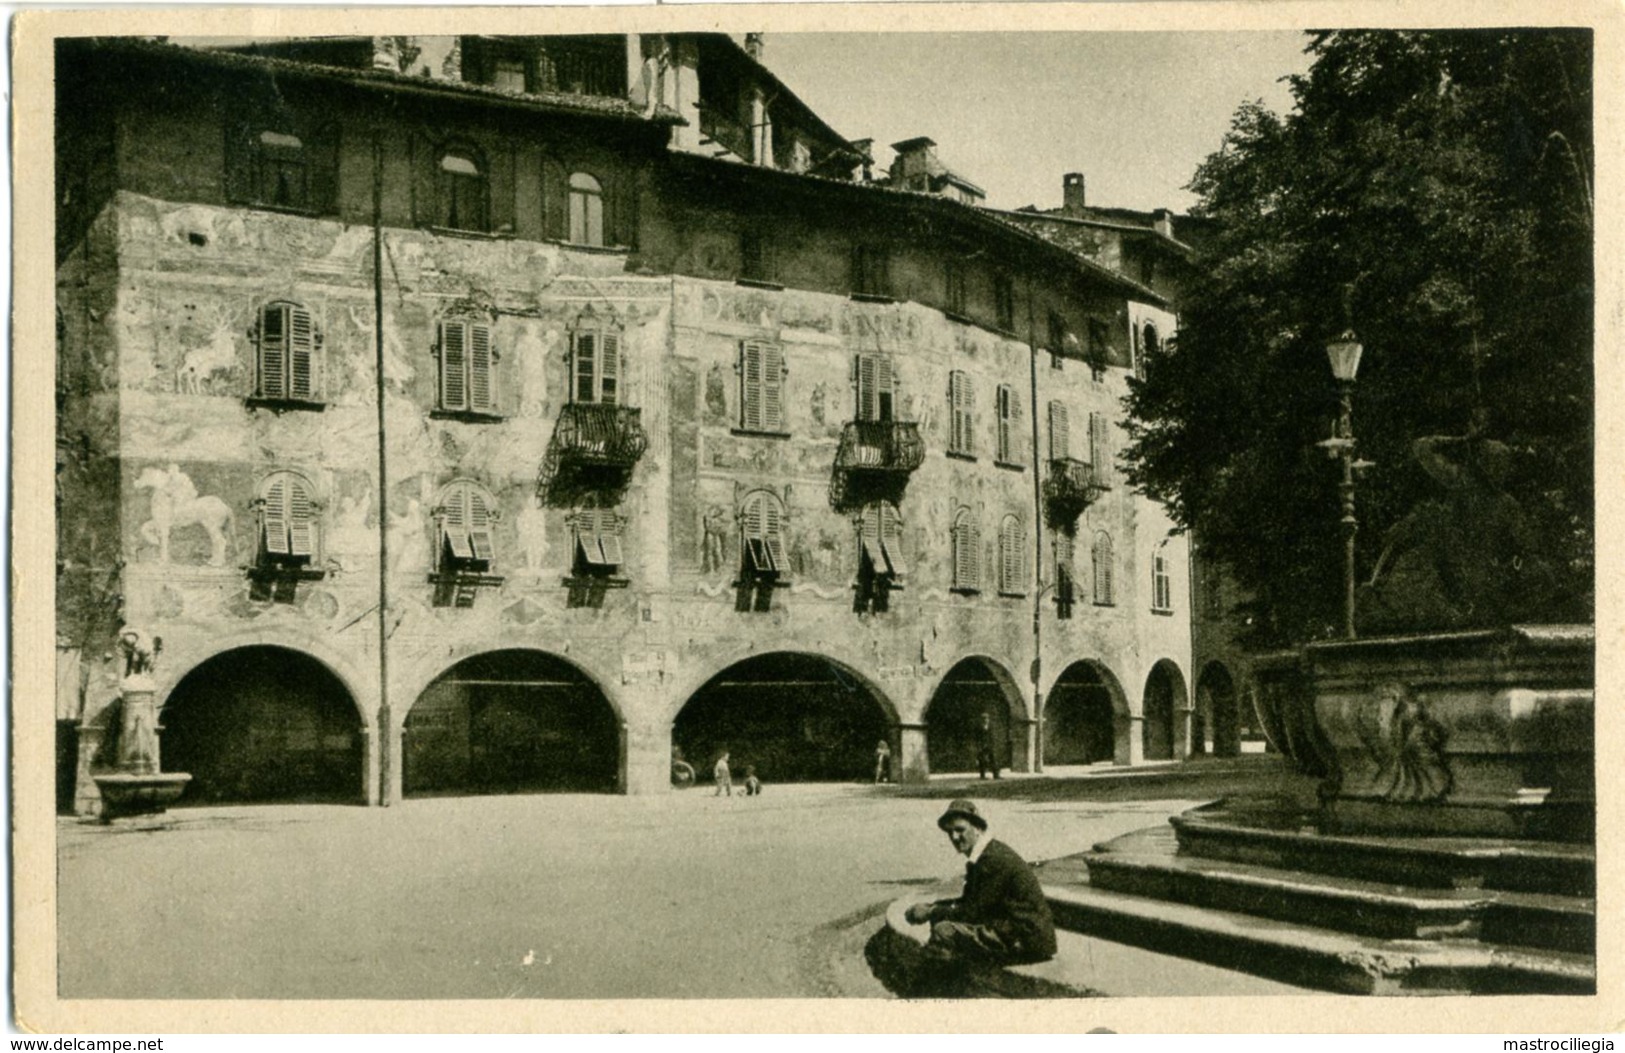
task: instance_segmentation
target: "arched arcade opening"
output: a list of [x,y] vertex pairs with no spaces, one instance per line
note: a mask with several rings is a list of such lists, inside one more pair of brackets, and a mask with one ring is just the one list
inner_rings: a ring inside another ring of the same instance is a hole
[[817,655],[780,652],[755,656],[733,664],[706,682],[689,698],[673,722],[673,746],[696,770],[700,783],[709,780],[716,759],[724,749],[730,753],[730,769],[737,782],[749,766],[766,782],[869,780],[873,776],[875,749],[880,738],[892,740],[895,717],[886,699],[846,667]]
[[1178,754],[1183,737],[1177,723],[1184,698],[1184,681],[1177,667],[1170,661],[1165,659],[1156,663],[1147,677],[1143,697],[1142,751],[1145,760],[1173,760]]
[[304,802],[365,803],[363,722],[353,699],[339,678],[325,664],[302,652],[275,646],[250,646],[223,652],[202,662],[178,682],[163,705],[160,761],[164,771],[189,773],[192,777],[179,803]]
[[1216,756],[1237,756],[1240,752],[1242,725],[1238,694],[1233,678],[1226,667],[1218,662],[1211,662],[1200,673],[1197,689],[1197,718],[1200,724],[1193,738],[1192,752],[1210,752]]
[[402,783],[405,795],[561,792],[614,792],[619,786],[621,744],[620,721],[601,689],[574,665],[546,652],[510,648],[462,659],[430,683],[412,705],[403,728]]
[[966,657],[948,671],[933,694],[925,714],[928,762],[932,773],[978,771],[979,752],[985,739],[991,739],[995,759],[1001,769],[1011,769],[1019,751],[1025,754],[1025,743],[1012,742],[1016,719],[1022,714],[1022,702],[1013,684],[1000,668],[984,658]]
[[1127,759],[1127,741],[1120,744],[1118,738],[1126,726],[1126,705],[1115,677],[1104,667],[1092,661],[1078,661],[1067,667],[1051,688],[1044,706],[1044,762],[1046,766],[1079,765]]

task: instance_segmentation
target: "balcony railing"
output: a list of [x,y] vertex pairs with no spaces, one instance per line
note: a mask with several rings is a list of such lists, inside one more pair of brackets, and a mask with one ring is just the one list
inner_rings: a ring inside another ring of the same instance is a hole
[[562,407],[554,432],[554,444],[561,466],[568,468],[602,468],[630,471],[647,449],[648,439],[641,423],[641,410],[635,407],[590,403],[568,403]]
[[892,421],[853,421],[845,425],[836,457],[835,466],[837,470],[854,473],[908,474],[920,467],[924,458],[924,446],[916,423]]
[[1045,482],[1045,495],[1052,521],[1069,524],[1110,487],[1096,471],[1092,463],[1069,459],[1052,459],[1049,464],[1049,474]]

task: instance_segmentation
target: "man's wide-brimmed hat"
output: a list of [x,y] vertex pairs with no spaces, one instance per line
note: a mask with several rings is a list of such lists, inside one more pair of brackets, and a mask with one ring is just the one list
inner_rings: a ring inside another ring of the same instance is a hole
[[949,807],[938,820],[939,828],[946,830],[950,822],[955,818],[962,818],[981,830],[987,830],[987,821],[980,815],[976,806],[973,802],[965,799],[956,799],[950,803]]

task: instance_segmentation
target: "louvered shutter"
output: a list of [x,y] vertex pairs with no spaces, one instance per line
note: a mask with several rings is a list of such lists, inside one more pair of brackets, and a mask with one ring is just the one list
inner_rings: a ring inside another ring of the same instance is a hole
[[1012,409],[1012,393],[1009,385],[1001,385],[998,390],[998,460],[1009,462],[1012,457],[1012,432],[1013,428]]
[[1000,572],[999,591],[1004,592],[1014,592],[1018,588],[1019,572],[1017,561],[1019,557],[1019,550],[1013,520],[1007,518],[1001,525],[1000,538]]
[[609,405],[619,404],[620,354],[620,334],[615,332],[604,332],[600,334],[599,379],[599,402]]
[[964,512],[957,525],[955,551],[955,584],[959,587],[973,589],[979,587],[980,547],[978,532],[969,512]]
[[1104,481],[1110,477],[1111,465],[1109,422],[1105,415],[1100,413],[1090,413],[1090,446],[1091,462],[1094,466],[1096,479]]
[[466,324],[459,320],[447,320],[440,323],[440,386],[441,408],[447,410],[467,410],[466,367]]
[[777,573],[782,573],[789,567],[785,549],[783,512],[776,502],[764,497],[764,541],[770,561],[770,569]]
[[968,375],[961,371],[954,371],[950,379],[950,394],[952,418],[952,442],[955,452],[970,454],[974,452],[973,410],[972,391]]
[[302,481],[290,477],[287,481],[287,507],[288,555],[309,558],[314,556],[316,543],[316,527],[309,493]]
[[599,543],[605,564],[613,567],[620,567],[624,562],[619,526],[614,513],[608,510],[598,510],[596,514],[596,528],[599,538]]
[[471,322],[468,326],[469,343],[468,352],[469,374],[469,409],[488,413],[493,410],[495,401],[492,348],[490,326]]
[[746,341],[741,344],[742,410],[741,427],[747,430],[763,430],[763,391],[762,386],[763,346],[753,341]]
[[302,306],[293,305],[287,308],[289,327],[288,353],[289,371],[288,397],[307,400],[313,399],[315,390],[315,343],[313,322],[310,312]]
[[879,532],[883,551],[891,573],[895,576],[901,576],[907,572],[903,557],[900,515],[895,506],[888,502],[882,502],[879,507]]
[[285,398],[287,391],[286,382],[289,324],[287,305],[273,304],[262,309],[260,320],[259,347],[259,395],[264,398],[273,399]]
[[1050,453],[1051,460],[1065,460],[1069,458],[1069,423],[1067,409],[1064,404],[1052,401],[1049,405]]
[[767,344],[762,348],[761,407],[762,428],[771,431],[780,431],[784,430],[783,396],[784,358],[782,348],[776,344]]
[[446,546],[452,560],[468,560],[474,556],[469,539],[469,492],[466,485],[458,485],[450,491],[444,506],[442,526]]
[[872,504],[864,509],[861,520],[861,541],[864,552],[874,573],[879,574],[889,574],[889,569],[882,545],[882,519],[881,504]]
[[866,354],[859,354],[857,363],[858,377],[858,415],[860,420],[871,421],[878,419],[878,361],[877,356]]
[[269,555],[285,556],[289,555],[288,509],[288,478],[279,474],[271,482],[265,494],[262,514],[265,550]]
[[770,569],[769,559],[767,555],[764,536],[765,528],[764,506],[765,497],[759,494],[751,498],[746,505],[742,533],[745,543],[747,557],[751,570],[764,572]]
[[471,558],[489,566],[494,557],[494,547],[491,528],[492,515],[484,495],[469,486],[466,491],[468,499],[469,514],[468,523],[468,542]]
[[876,356],[875,378],[876,420],[887,421],[894,419],[896,383],[892,359],[888,356]]
[[1110,536],[1103,533],[1096,536],[1093,549],[1093,567],[1095,578],[1095,602],[1102,604],[1113,604],[1113,548]]
[[575,342],[573,356],[573,401],[580,403],[590,403],[595,401],[594,382],[596,367],[596,355],[597,334],[593,332],[580,332],[575,335]]

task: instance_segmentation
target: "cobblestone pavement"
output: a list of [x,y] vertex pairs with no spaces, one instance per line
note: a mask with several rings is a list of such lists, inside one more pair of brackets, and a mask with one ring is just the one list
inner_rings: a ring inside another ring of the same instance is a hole
[[59,822],[60,993],[65,997],[180,998],[884,997],[852,951],[879,923],[883,905],[909,887],[955,877],[963,866],[934,825],[947,796],[983,788],[993,831],[1033,861],[1073,853],[1224,793],[1223,778],[1209,775],[1121,789],[1106,780],[1005,779],[1000,785],[934,781],[927,790],[835,785],[770,786],[760,798],[717,798],[705,787],[654,798],[567,795],[413,799],[389,808],[279,805],[178,809],[165,816],[99,826],[66,817]]

